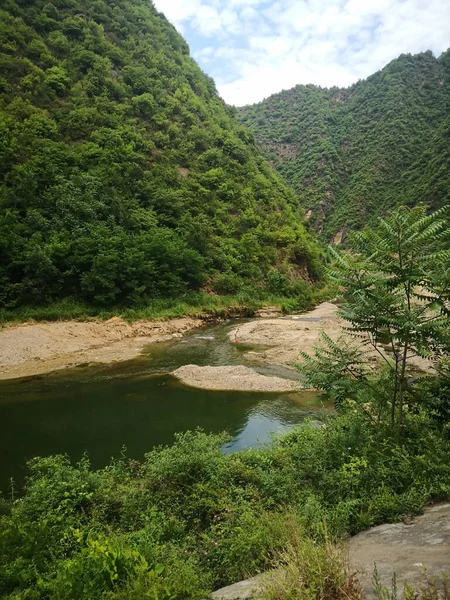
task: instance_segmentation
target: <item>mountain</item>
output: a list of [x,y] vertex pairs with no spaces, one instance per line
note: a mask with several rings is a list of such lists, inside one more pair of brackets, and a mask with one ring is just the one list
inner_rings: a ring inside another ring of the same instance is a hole
[[313,227],[327,239],[337,235],[337,240],[349,230],[361,227],[389,209],[402,204],[414,205],[423,201],[435,209],[450,201],[450,50],[436,59],[430,51],[415,55],[402,55],[374,75],[345,89],[334,88],[324,89],[311,85],[300,85],[272,96],[258,104],[239,108],[241,121],[253,130],[258,144],[276,169],[295,190]]
[[149,298],[175,296],[200,287],[225,293],[235,291],[243,281],[262,286],[274,269],[286,276],[314,279],[320,268],[320,248],[305,228],[296,196],[268,166],[255,145],[252,134],[240,124],[234,112],[219,98],[214,84],[190,57],[186,42],[148,0],[34,0],[3,0],[0,17],[0,305],[10,307],[47,303],[67,297],[103,306],[144,304]]

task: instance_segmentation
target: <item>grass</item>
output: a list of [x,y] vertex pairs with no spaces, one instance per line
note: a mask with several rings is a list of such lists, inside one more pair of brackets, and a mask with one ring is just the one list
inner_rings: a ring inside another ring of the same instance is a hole
[[405,583],[401,592],[399,592],[395,574],[392,580],[390,589],[381,584],[379,574],[375,566],[374,577],[374,593],[377,600],[450,600],[450,573],[446,572],[435,575],[429,575],[425,567],[422,574],[422,580],[417,584],[413,585]]
[[[262,581],[261,600],[363,600],[367,597],[360,582],[358,572],[350,567],[347,551],[344,544],[337,544],[326,538],[318,543],[300,532],[298,527],[284,551],[278,554],[274,562],[274,569],[267,573]],[[389,587],[381,585],[379,573],[375,565],[373,580],[373,597],[377,600],[450,600],[450,573],[440,573],[436,575],[429,575],[425,567],[421,579],[413,584],[405,583],[400,591],[395,574]]]
[[[345,543],[329,540],[324,527],[324,538],[318,542],[304,533],[297,523],[289,529],[289,541],[284,549],[275,556],[273,563],[273,569],[265,574],[261,586],[261,600],[362,600],[366,597],[357,571],[351,567]],[[406,582],[400,590],[395,573],[389,587],[382,585],[376,564],[373,575],[373,597],[377,600],[450,600],[450,571],[431,575],[423,567],[420,579],[413,583]]]
[[130,322],[142,319],[150,320],[183,317],[207,317],[216,318],[233,316],[250,317],[260,308],[267,306],[275,306],[285,313],[307,310],[326,298],[326,291],[322,289],[313,289],[310,296],[302,298],[295,298],[272,294],[259,290],[251,290],[233,295],[215,295],[198,292],[193,292],[176,299],[155,299],[141,307],[134,308],[117,306],[106,309],[101,307],[97,307],[68,298],[46,306],[23,307],[12,309],[0,309],[0,324],[15,323],[21,323],[29,321],[44,321],[101,319],[106,320],[115,316],[119,316]]
[[275,563],[275,568],[263,582],[262,596],[263,600],[363,600],[362,588],[355,571],[350,568],[348,557],[343,545],[332,544],[328,539],[319,544],[307,536],[300,535],[295,537],[279,555]]

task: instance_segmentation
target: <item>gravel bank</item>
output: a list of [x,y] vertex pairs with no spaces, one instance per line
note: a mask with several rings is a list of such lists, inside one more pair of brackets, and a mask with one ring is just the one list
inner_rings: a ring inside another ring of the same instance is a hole
[[[320,340],[320,335],[323,330],[331,339],[336,340],[341,336],[345,336],[347,340],[356,343],[364,341],[364,337],[355,338],[343,332],[342,327],[350,325],[337,316],[338,308],[334,303],[324,302],[308,313],[280,318],[273,318],[254,320],[240,325],[229,333],[230,342],[261,347],[258,351],[250,350],[244,355],[246,359],[256,364],[271,365],[277,365],[290,368],[297,362],[301,362],[300,352],[311,353]],[[414,357],[408,362],[412,368],[425,372],[433,372],[434,368],[431,362],[419,357]],[[371,351],[369,346],[365,346],[363,351],[368,352],[369,359],[375,363],[379,361],[380,357],[375,350]]]
[[271,377],[260,374],[250,368],[243,366],[225,366],[221,367],[189,365],[184,365],[172,373],[185,384],[194,387],[211,390],[234,391],[275,392],[285,392],[298,391],[301,389],[298,382],[277,377]]

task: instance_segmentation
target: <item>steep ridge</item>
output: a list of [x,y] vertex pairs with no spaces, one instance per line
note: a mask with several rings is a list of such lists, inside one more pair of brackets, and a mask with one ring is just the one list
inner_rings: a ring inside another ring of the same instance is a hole
[[441,206],[450,198],[449,126],[450,106],[450,50],[436,59],[430,51],[415,55],[402,55],[380,71],[346,89],[333,88],[325,89],[310,85],[300,85],[272,96],[258,104],[239,108],[242,122],[254,131],[258,144],[280,174],[293,186],[315,229],[329,239],[338,232],[361,227],[373,218],[398,205],[427,202],[434,208]]
[[175,296],[202,286],[219,291],[235,291],[243,281],[262,285],[272,268],[311,280],[318,275],[320,251],[313,237],[302,227],[303,215],[294,194],[268,166],[256,148],[253,137],[218,96],[214,84],[190,57],[186,42],[148,0],[60,0],[46,1],[4,0],[0,16],[0,305],[8,307],[47,303],[67,296],[103,306],[142,304],[149,298]]

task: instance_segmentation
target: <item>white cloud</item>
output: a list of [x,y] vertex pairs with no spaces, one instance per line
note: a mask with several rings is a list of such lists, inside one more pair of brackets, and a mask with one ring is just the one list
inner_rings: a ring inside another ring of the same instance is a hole
[[437,55],[450,46],[450,0],[155,0],[156,7],[183,33],[193,49],[193,55],[216,81],[220,93],[227,102],[238,105],[256,102],[271,94],[301,83],[311,83],[327,87],[335,85],[347,86],[359,79],[368,76],[402,53],[415,53],[430,49]]

